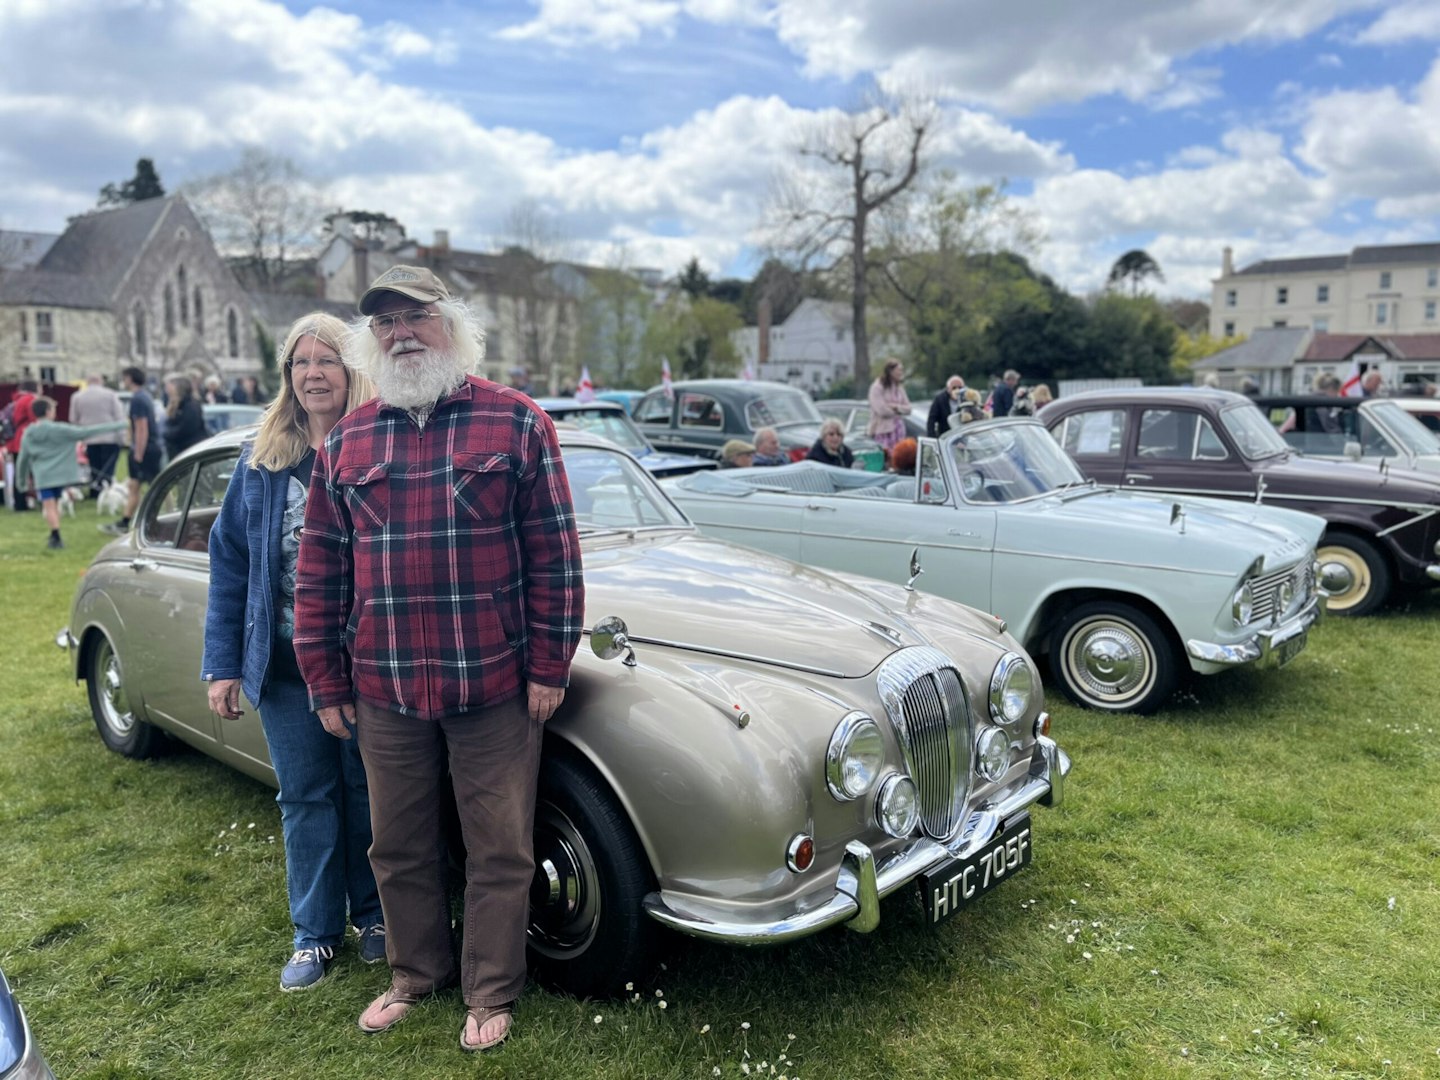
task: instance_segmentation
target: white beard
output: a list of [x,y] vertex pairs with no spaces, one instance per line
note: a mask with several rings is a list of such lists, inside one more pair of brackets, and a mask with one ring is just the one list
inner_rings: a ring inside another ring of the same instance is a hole
[[412,340],[394,345],[388,354],[382,354],[374,380],[379,398],[390,405],[412,411],[428,408],[460,386],[467,374],[459,357],[451,350],[434,350],[421,346],[417,348]]

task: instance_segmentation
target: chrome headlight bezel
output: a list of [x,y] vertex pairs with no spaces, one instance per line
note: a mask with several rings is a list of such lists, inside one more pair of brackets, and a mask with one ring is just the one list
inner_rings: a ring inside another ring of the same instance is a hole
[[976,773],[987,781],[996,782],[1003,778],[1009,768],[1011,739],[1008,733],[1000,727],[986,726],[977,734],[974,751],[974,766]]
[[1251,581],[1247,580],[1236,589],[1232,597],[1231,613],[1233,620],[1237,626],[1246,626],[1252,621],[1254,613],[1254,593]]
[[1025,656],[1011,651],[1003,656],[992,673],[989,691],[989,713],[995,723],[1004,725],[1018,723],[1029,711],[1040,682]]
[[912,836],[919,824],[920,814],[918,789],[910,777],[900,773],[894,773],[884,780],[877,795],[875,807],[876,824],[888,835],[900,839]]
[[864,797],[873,790],[885,763],[884,739],[879,726],[867,713],[852,711],[844,716],[833,731],[826,752],[826,782],[832,796],[843,803]]

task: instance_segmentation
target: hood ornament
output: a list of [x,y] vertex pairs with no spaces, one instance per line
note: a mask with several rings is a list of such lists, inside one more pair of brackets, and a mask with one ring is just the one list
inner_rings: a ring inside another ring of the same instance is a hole
[[921,563],[919,555],[919,550],[917,545],[912,551],[909,564],[909,577],[905,586],[906,591],[914,592],[914,583],[925,571]]
[[1186,512],[1183,506],[1178,502],[1172,504],[1169,522],[1172,526],[1179,524],[1179,535],[1185,535],[1185,522]]

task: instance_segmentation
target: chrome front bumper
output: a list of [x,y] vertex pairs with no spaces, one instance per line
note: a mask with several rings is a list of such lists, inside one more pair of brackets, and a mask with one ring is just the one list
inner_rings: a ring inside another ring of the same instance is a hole
[[1426,576],[1433,580],[1440,581],[1440,564],[1433,564],[1426,567]]
[[900,888],[924,872],[952,858],[965,858],[982,848],[1000,830],[1006,821],[1035,804],[1055,807],[1063,801],[1064,778],[1072,768],[1069,757],[1048,736],[1039,736],[1027,782],[999,803],[983,805],[973,812],[960,836],[946,844],[923,838],[878,862],[868,846],[857,840],[847,844],[833,898],[822,904],[771,922],[714,921],[673,909],[659,892],[648,894],[643,905],[648,916],[674,930],[697,937],[739,945],[772,945],[807,936],[841,923],[865,933],[880,925],[879,900]]
[[1323,598],[1317,595],[1293,618],[1277,626],[1264,629],[1245,641],[1232,644],[1220,644],[1192,639],[1187,642],[1187,651],[1190,657],[1201,662],[1232,666],[1267,661],[1279,646],[1305,632],[1321,620],[1325,609]]

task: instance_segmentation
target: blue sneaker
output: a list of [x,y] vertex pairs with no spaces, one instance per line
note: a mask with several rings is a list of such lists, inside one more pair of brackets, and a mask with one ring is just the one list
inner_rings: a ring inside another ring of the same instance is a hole
[[359,930],[359,957],[365,964],[373,964],[386,959],[386,934],[385,925],[381,923]]
[[280,989],[284,992],[298,991],[310,988],[323,979],[327,972],[328,965],[334,954],[333,946],[312,946],[305,948],[297,949],[283,969],[280,978]]

